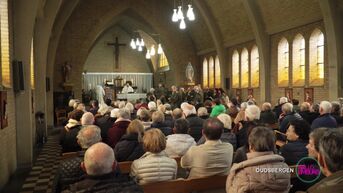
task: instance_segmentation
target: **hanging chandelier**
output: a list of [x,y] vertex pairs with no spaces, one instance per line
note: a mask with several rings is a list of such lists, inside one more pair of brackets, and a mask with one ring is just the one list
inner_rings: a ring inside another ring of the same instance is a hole
[[[157,54],[161,54],[163,53],[163,49],[159,38],[159,42],[156,47],[157,47],[157,49],[156,51],[155,44],[152,44],[150,48],[146,48],[146,52],[145,57],[147,59],[151,59],[151,56],[154,56],[157,52]],[[137,50],[137,51],[142,52],[144,48],[145,47],[146,47],[145,43],[143,39],[144,38],[137,37],[136,38],[132,38],[130,42],[130,47],[134,50],[138,49]],[[150,34],[153,36],[159,36],[159,34]]]
[[[179,28],[182,30],[186,29],[186,24],[183,10],[186,9],[183,5],[183,0],[181,0],[181,4],[176,8],[175,0],[174,1],[174,7],[172,17],[172,22],[177,23],[175,22],[180,22],[179,24]],[[187,10],[186,15],[186,16],[189,21],[194,21],[195,19],[195,17],[192,5],[189,1]]]

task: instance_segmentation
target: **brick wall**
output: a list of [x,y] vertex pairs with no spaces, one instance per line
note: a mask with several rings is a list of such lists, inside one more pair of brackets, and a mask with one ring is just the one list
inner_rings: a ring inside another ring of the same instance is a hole
[[[308,44],[310,36],[314,29],[319,28],[323,32],[325,37],[325,31],[322,22],[317,22],[310,24],[289,30],[279,33],[272,35],[271,36],[271,79],[270,83],[271,89],[271,103],[276,104],[278,99],[283,96],[285,96],[285,88],[278,87],[278,74],[277,67],[278,53],[277,55],[278,48],[278,44],[281,38],[284,37],[286,38],[288,42],[290,47],[289,52],[292,53],[292,43],[295,36],[300,33],[304,36],[305,40],[306,49],[305,56],[305,67],[306,71],[305,76],[305,87],[293,87],[291,81],[292,74],[290,72],[290,83],[288,88],[293,88],[293,98],[298,99],[300,103],[304,101],[304,88],[314,88],[314,102],[318,102],[322,100],[327,100],[329,96],[328,87],[328,82],[329,76],[328,71],[328,67],[327,46],[325,45],[324,74],[324,86],[319,86],[313,87],[308,84],[309,80],[308,76],[309,56],[309,44]],[[291,53],[289,59],[290,71],[291,71],[292,60]]]

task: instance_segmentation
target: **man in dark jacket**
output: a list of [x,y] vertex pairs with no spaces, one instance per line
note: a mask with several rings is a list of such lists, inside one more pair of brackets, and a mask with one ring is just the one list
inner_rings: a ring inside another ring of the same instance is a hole
[[64,191],[65,193],[74,192],[98,193],[100,192],[123,193],[121,192],[139,193],[143,192],[141,188],[127,175],[122,175],[118,174],[113,171],[117,163],[115,160],[114,155],[112,148],[107,145],[103,143],[97,143],[92,146],[87,150],[85,154],[84,161],[81,166],[85,170],[87,174],[85,177],[85,179],[70,186],[68,190]]
[[70,117],[67,124],[62,130],[60,136],[60,144],[62,147],[62,151],[63,153],[68,152],[73,152],[80,151],[81,149],[77,142],[77,141],[76,137],[81,128],[81,124],[80,121],[83,114],[83,111],[79,110],[75,110],[71,112]]
[[322,172],[327,177],[320,181],[306,191],[308,193],[324,193],[331,192],[329,193],[343,192],[343,161],[342,163],[343,157],[343,133],[342,129],[333,129],[325,133],[319,143],[319,152],[318,161],[322,168]]
[[84,128],[78,132],[77,139],[78,143],[82,149],[81,151],[77,152],[76,156],[68,159],[62,160],[59,167],[57,174],[55,176],[55,181],[54,179],[55,184],[55,188],[56,192],[60,192],[65,189],[71,184],[76,182],[80,180],[81,178],[85,173],[81,170],[80,165],[83,160],[85,151],[92,145],[101,141],[101,139],[100,128],[94,125],[88,125],[84,127],[82,127]]
[[131,121],[130,118],[130,112],[126,109],[124,108],[119,110],[117,114],[118,118],[117,119],[113,125],[108,131],[108,143],[113,149],[117,143],[120,139],[126,132],[126,130]]
[[183,112],[186,118],[186,119],[189,123],[189,135],[190,135],[194,138],[196,142],[202,137],[202,133],[203,125],[204,120],[197,116],[195,107],[193,105],[185,103],[185,104],[181,106]]
[[279,129],[282,133],[286,133],[287,130],[289,125],[289,122],[295,120],[299,120],[303,118],[297,113],[293,111],[293,105],[290,103],[284,103],[282,107],[282,113],[284,116],[284,117],[280,123],[280,127]]
[[337,127],[337,123],[334,117],[332,117],[330,113],[331,113],[332,107],[331,103],[327,101],[322,101],[320,104],[319,110],[320,116],[312,122],[311,129],[313,130],[317,128],[324,127],[331,128],[335,128]]
[[282,108],[283,104],[287,103],[288,101],[287,97],[281,97],[279,100],[278,105],[274,107],[273,111],[274,111],[277,117],[278,119],[279,117],[282,112]]
[[259,125],[260,111],[259,107],[258,107],[255,105],[249,105],[245,110],[245,121],[239,123],[239,130],[236,135],[237,137],[237,148],[241,147],[248,144],[248,136],[252,129]]
[[310,109],[310,104],[307,102],[303,102],[300,107],[300,111],[299,113],[304,120],[305,120],[311,125],[314,119],[316,119],[319,115],[319,114],[315,112],[311,112]]
[[181,101],[181,97],[178,91],[176,86],[173,85],[171,88],[172,92],[169,100],[172,108],[173,109],[180,107]]
[[271,110],[271,104],[266,102],[267,103],[263,103],[261,111],[260,119],[260,123],[266,125],[272,125],[276,123],[278,118],[277,118],[275,113]]
[[113,125],[116,120],[116,117],[112,117],[111,118],[110,113],[106,113],[102,116],[100,116],[95,118],[95,122],[94,124],[101,128],[101,133],[102,141],[108,144],[108,131]]

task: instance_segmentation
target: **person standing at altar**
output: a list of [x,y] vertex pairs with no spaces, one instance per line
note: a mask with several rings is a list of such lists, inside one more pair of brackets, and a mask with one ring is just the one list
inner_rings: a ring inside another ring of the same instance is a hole
[[104,102],[105,91],[103,87],[104,86],[98,85],[96,87],[97,99],[100,105],[106,104]]
[[127,81],[126,86],[125,84],[122,90],[122,93],[133,93],[134,91],[134,90],[128,82]]

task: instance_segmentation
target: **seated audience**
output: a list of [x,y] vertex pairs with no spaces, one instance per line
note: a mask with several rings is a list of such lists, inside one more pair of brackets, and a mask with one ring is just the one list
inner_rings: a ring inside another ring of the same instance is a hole
[[158,111],[157,110],[157,106],[155,102],[154,101],[150,101],[148,104],[148,108],[150,112]]
[[209,118],[209,114],[207,109],[204,107],[200,107],[197,111],[197,113],[198,117],[199,117],[204,120],[207,120],[205,119]]
[[178,119],[174,122],[174,126],[173,130],[174,134],[167,136],[167,142],[165,151],[169,157],[180,157],[184,155],[190,147],[196,145],[196,141],[195,143],[193,136],[192,138],[188,133],[189,128],[189,124],[187,120],[180,118],[182,119]]
[[245,121],[239,123],[239,129],[236,135],[237,137],[237,148],[238,148],[247,144],[248,138],[248,132],[253,128],[259,125],[260,111],[259,107],[258,107],[255,105],[249,105],[245,111]]
[[284,164],[284,159],[281,155],[274,154],[275,144],[275,136],[274,132],[270,129],[265,127],[255,127],[251,132],[249,136],[249,148],[250,152],[246,154],[248,158],[247,160],[233,165],[228,176],[226,186],[226,192],[230,193],[249,192],[255,192],[286,193],[290,188],[290,173],[270,173],[256,172],[256,169],[261,168],[289,168],[285,162]]
[[309,124],[304,120],[294,120],[290,122],[290,123],[286,133],[288,143],[287,143],[280,148],[280,152],[283,157],[285,158],[285,162],[289,165],[296,165],[303,157],[307,157],[308,153],[306,146],[308,143],[308,136],[310,132],[311,129]]
[[175,108],[172,112],[172,116],[174,120],[176,120],[180,118],[183,118],[183,113],[181,109],[179,108]]
[[234,124],[238,124],[239,122],[244,120],[245,116],[245,110],[248,106],[248,103],[246,102],[242,102],[244,103],[241,103],[239,112],[238,113],[235,119],[234,120]]
[[197,141],[201,138],[202,134],[202,128],[204,120],[197,116],[196,114],[196,110],[194,106],[190,104],[186,103],[187,104],[182,105],[182,110],[186,118],[186,119],[189,123],[189,132],[187,133],[193,137],[195,141]]
[[283,104],[287,103],[288,102],[288,98],[286,97],[281,97],[278,102],[278,105],[275,106],[273,110],[273,112],[275,112],[277,118],[279,118],[282,112],[282,108]]
[[97,143],[88,148],[86,152],[84,157],[84,161],[81,166],[87,174],[85,177],[85,179],[70,186],[69,190],[66,190],[67,193],[72,192],[100,192],[122,193],[124,192],[137,193],[141,193],[144,191],[127,175],[123,175],[117,174],[115,170],[117,162],[116,162],[112,148],[107,145],[103,143]]
[[82,128],[78,133],[77,137],[77,141],[80,146],[82,150],[76,153],[78,154],[73,157],[68,159],[62,160],[59,167],[56,175],[55,176],[55,188],[56,192],[60,192],[65,189],[71,184],[76,182],[80,180],[81,178],[85,173],[81,170],[80,165],[83,160],[85,151],[91,146],[96,143],[100,142],[101,140],[100,128],[94,125],[87,125]]
[[295,99],[293,99],[291,100],[293,107],[293,111],[299,113],[300,109],[299,104],[299,100]]
[[114,109],[110,111],[108,110],[111,110],[108,107],[104,108],[100,111],[101,107],[98,112],[99,112],[101,116],[97,116],[95,119],[94,125],[96,125],[101,128],[101,133],[102,141],[107,144],[108,144],[108,131],[113,125],[116,120],[116,119],[115,115],[113,118],[112,113],[112,112]]
[[289,123],[294,120],[299,120],[303,118],[298,114],[298,113],[293,110],[293,105],[290,103],[286,103],[282,105],[282,114],[283,118],[281,119],[280,120],[280,126],[279,130],[283,133],[286,133]]
[[99,104],[98,100],[92,100],[91,105],[91,107],[89,111],[95,116],[97,113],[99,109]]
[[303,102],[300,107],[300,111],[299,113],[304,120],[305,120],[311,125],[314,119],[316,119],[318,116],[318,114],[314,112],[312,112],[310,111],[311,107],[310,103],[306,102]]
[[320,116],[313,121],[311,127],[312,131],[313,130],[320,127],[335,128],[337,127],[337,123],[334,117],[332,116],[331,115],[332,106],[330,102],[326,101],[322,101],[319,106],[319,110]]
[[140,121],[138,120],[133,120],[128,126],[125,136],[124,134],[116,145],[114,149],[115,157],[118,162],[128,161],[132,161],[139,158],[145,153],[143,149],[142,138],[144,134],[144,127]]
[[342,163],[343,157],[343,133],[342,129],[331,129],[325,133],[323,137],[320,138],[319,144],[319,148],[318,161],[322,169],[322,172],[326,177],[311,187],[305,192],[310,193],[323,193],[327,192],[334,193],[343,192],[343,161]]
[[276,123],[277,123],[278,118],[274,112],[273,112],[271,108],[271,104],[267,102],[263,103],[262,105],[260,117],[260,123],[263,125],[267,126],[267,127],[272,125]]
[[220,103],[222,102],[219,100],[221,99],[217,98],[213,101],[215,102],[215,106],[213,107],[211,112],[210,117],[215,117],[222,113],[225,113],[226,109],[224,105]]
[[145,130],[151,127],[152,121],[151,123],[151,118],[150,113],[147,109],[143,107],[143,108],[138,109],[137,113],[137,117],[141,122],[142,123]]
[[113,125],[108,131],[108,143],[113,149],[117,143],[120,139],[126,132],[126,130],[131,121],[130,118],[130,112],[126,109],[124,108],[119,110],[117,114],[118,118],[117,119]]
[[155,111],[154,113],[153,111],[152,117],[152,121],[151,128],[157,128],[161,130],[165,136],[172,134],[172,129],[165,124],[165,118],[163,113],[159,111]]
[[227,175],[230,169],[232,163],[233,151],[233,146],[229,143],[223,143],[220,139],[223,131],[224,125],[219,119],[215,118],[210,118],[204,121],[202,134],[205,136],[206,141],[204,144],[197,146],[192,146],[181,159],[181,167],[190,170],[189,178],[197,178],[210,176],[217,175]]
[[322,127],[323,128],[318,128],[312,131],[309,135],[309,142],[306,147],[308,151],[308,156],[313,158],[316,159],[318,158],[319,152],[319,144],[320,140],[329,129],[330,128],[326,128]]
[[76,137],[81,128],[81,125],[80,120],[83,114],[83,111],[79,110],[75,110],[71,112],[70,117],[66,126],[61,130],[60,139],[60,144],[62,147],[62,153],[68,152],[72,152],[81,150],[81,149],[78,144],[77,141]]
[[140,158],[134,161],[131,166],[131,171],[130,175],[134,177],[139,184],[145,184],[154,182],[171,180],[176,178],[177,172],[177,164],[175,160],[168,157],[166,153],[163,151],[166,147],[166,140],[164,134],[158,129],[151,129],[146,131],[143,138],[143,146],[146,153]]
[[337,101],[333,101],[332,103],[331,101],[332,109],[331,114],[336,120],[338,126],[341,126],[343,123],[343,117],[341,117],[341,104]]
[[[231,118],[228,114],[223,113],[217,116],[217,118],[223,123],[224,127],[223,132],[220,138],[221,141],[226,143],[230,143],[233,147],[235,151],[237,147],[237,142],[236,135],[231,131],[232,127],[232,123]],[[197,143],[197,145],[203,144],[206,141],[204,136],[202,136],[200,140]]]
[[82,126],[89,125],[93,125],[94,123],[94,115],[90,112],[86,112],[82,115],[81,120],[81,124]]

